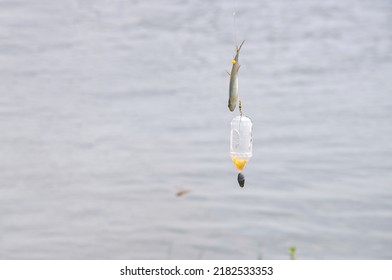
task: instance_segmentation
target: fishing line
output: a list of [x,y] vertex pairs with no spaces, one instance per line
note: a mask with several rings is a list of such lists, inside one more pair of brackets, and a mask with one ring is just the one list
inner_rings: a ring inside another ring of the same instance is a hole
[[238,45],[237,42],[237,22],[236,18],[237,12],[237,2],[238,1],[234,0],[234,10],[232,14],[233,16],[234,33],[234,42],[236,49]]
[[233,17],[234,33],[234,44],[236,48],[238,46],[237,41],[237,30],[236,15],[236,11],[234,11],[233,13]]

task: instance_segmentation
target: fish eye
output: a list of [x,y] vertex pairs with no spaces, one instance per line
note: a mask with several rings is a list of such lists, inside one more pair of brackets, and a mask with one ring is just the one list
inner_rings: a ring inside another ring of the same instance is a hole
[[234,59],[233,58],[232,63],[233,65],[237,63],[238,62]]

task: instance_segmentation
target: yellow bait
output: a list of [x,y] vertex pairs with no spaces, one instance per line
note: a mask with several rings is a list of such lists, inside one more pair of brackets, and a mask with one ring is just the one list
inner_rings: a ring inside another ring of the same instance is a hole
[[245,167],[248,161],[249,160],[241,159],[240,159],[236,157],[235,157],[232,159],[234,163],[238,170],[238,171],[242,171]]

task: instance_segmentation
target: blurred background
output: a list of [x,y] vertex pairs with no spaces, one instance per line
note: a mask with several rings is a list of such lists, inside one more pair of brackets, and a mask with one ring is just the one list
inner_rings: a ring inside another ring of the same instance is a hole
[[[392,259],[392,2],[388,0],[266,1],[172,1],[80,0],[55,1],[0,0],[0,259],[290,259],[290,247],[295,247],[297,259]],[[240,54],[239,92],[245,114],[254,121],[253,158],[244,171],[246,181],[244,190],[238,186],[236,169],[229,156],[230,121],[239,112],[230,113],[227,107],[229,78],[225,71],[230,70],[236,43],[246,40]],[[233,11],[236,11],[237,32],[234,31]],[[179,197],[175,193],[185,190],[190,192]]]

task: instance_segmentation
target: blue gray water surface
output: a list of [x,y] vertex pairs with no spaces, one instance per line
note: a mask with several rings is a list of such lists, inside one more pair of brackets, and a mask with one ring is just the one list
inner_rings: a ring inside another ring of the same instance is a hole
[[[296,246],[298,259],[392,259],[392,2],[388,0],[308,1],[167,1],[83,0],[53,1],[1,0],[0,5],[0,259],[289,259],[289,247]],[[254,121],[254,157],[245,169],[246,185],[244,189],[238,187],[236,170],[229,156],[229,138],[230,120],[239,113],[230,113],[227,106],[229,80],[225,70],[229,70],[235,49],[235,41],[246,40],[240,55],[239,93],[245,112]],[[192,192],[177,198],[176,192],[185,189]],[[235,33],[232,13],[237,10]]]

